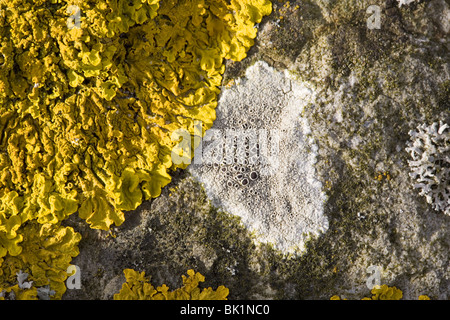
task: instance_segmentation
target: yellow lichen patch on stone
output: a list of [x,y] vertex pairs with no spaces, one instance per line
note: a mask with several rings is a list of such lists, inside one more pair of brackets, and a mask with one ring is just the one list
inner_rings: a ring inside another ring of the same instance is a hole
[[371,299],[374,300],[400,300],[403,296],[403,295],[402,291],[394,286],[390,287],[385,284],[380,286],[375,286],[371,291],[372,295]]
[[[33,283],[31,289],[43,288],[47,286],[54,292],[50,298],[59,299],[66,290],[64,282],[68,276],[66,271],[73,257],[77,256],[79,252],[77,246],[82,236],[69,227],[64,227],[52,224],[40,224],[36,222],[30,222],[20,230],[23,240],[20,245],[23,248],[17,256],[8,255],[0,259],[1,264],[0,275],[0,292],[4,291],[9,292],[14,291],[17,299],[21,298],[17,294],[24,294],[24,291],[16,287],[16,277],[18,273],[23,272],[28,274],[27,281]],[[23,299],[28,299],[32,297],[31,291],[27,291],[28,293],[22,296]]]
[[126,280],[121,289],[120,292],[114,295],[114,300],[226,300],[230,290],[223,286],[219,286],[215,291],[210,287],[201,289],[198,284],[205,281],[205,277],[199,273],[191,269],[187,271],[188,277],[182,275],[183,283],[182,287],[173,291],[169,291],[169,288],[165,285],[156,288],[149,283],[149,279],[145,276],[145,272],[140,273],[131,269],[125,269],[124,272]]

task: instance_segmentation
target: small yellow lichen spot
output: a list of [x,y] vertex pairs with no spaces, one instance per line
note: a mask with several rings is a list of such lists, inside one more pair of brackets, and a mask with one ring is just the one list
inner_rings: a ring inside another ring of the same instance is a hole
[[230,88],[235,85],[235,81],[236,80],[232,79],[225,84],[225,87],[229,89]]

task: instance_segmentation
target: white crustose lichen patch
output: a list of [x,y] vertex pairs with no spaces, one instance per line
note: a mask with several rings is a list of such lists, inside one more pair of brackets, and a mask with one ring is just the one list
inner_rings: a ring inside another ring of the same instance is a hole
[[245,77],[237,80],[234,86],[223,89],[217,109],[217,118],[212,129],[209,130],[203,140],[200,157],[198,151],[189,169],[192,175],[204,184],[206,191],[214,204],[230,213],[241,217],[243,222],[256,236],[262,242],[266,242],[285,252],[304,251],[306,241],[312,236],[316,236],[328,229],[328,221],[323,211],[326,198],[314,167],[317,151],[317,147],[312,139],[307,121],[301,115],[303,109],[313,98],[314,92],[305,85],[290,78],[287,72],[279,72],[262,62],[258,62],[247,70]]
[[399,8],[400,7],[403,5],[408,5],[416,1],[414,0],[397,0]]

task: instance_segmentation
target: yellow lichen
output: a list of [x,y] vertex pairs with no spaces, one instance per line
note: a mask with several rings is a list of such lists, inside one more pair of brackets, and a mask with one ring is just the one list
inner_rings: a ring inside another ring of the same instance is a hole
[[371,291],[372,295],[374,295],[370,298],[373,300],[400,300],[403,296],[403,294],[401,290],[395,287],[390,287],[385,284],[381,286],[375,286]]
[[[401,300],[403,297],[403,292],[399,289],[394,286],[392,287],[387,286],[389,285],[384,284],[382,285],[377,285],[373,287],[371,291],[372,295],[371,297],[365,297],[360,300]],[[418,299],[421,300],[430,300],[429,296],[424,295],[420,295]],[[330,298],[330,300],[348,300],[346,299],[342,299],[337,295],[335,295]]]
[[197,272],[191,269],[187,271],[188,277],[182,275],[183,283],[182,287],[173,291],[169,291],[169,288],[165,285],[155,288],[149,283],[149,279],[145,277],[145,272],[140,273],[131,269],[125,269],[124,272],[126,280],[121,289],[120,292],[114,295],[114,300],[226,300],[229,293],[229,291],[225,286],[219,286],[215,291],[210,287],[201,289],[198,284],[205,281],[204,276]]
[[272,11],[270,0],[206,0],[184,1],[132,0],[128,1],[110,0],[95,1],[79,0],[1,0],[0,5],[0,260],[0,292],[14,285],[6,270],[11,259],[18,259],[32,277],[43,278],[36,283],[48,283],[61,296],[63,273],[50,279],[47,273],[57,271],[35,269],[46,259],[58,260],[50,264],[62,271],[75,250],[79,234],[66,231],[73,239],[66,239],[73,249],[61,262],[57,254],[32,256],[26,236],[42,227],[59,233],[61,222],[75,212],[93,228],[108,230],[112,224],[119,225],[125,220],[124,211],[136,209],[142,201],[159,196],[162,188],[170,182],[170,171],[187,164],[172,163],[172,154],[178,142],[172,139],[174,133],[181,128],[197,138],[204,135],[215,119],[215,108],[225,66],[224,59],[242,60],[252,45],[257,31],[255,24]]
[[2,268],[0,270],[0,292],[4,290],[8,293],[12,290],[16,293],[16,299],[23,298],[31,298],[33,294],[29,291],[18,290],[16,276],[20,271],[28,274],[27,281],[32,281],[33,287],[29,290],[47,286],[54,292],[51,298],[55,299],[59,299],[66,290],[64,282],[68,276],[66,271],[73,257],[77,256],[79,252],[77,246],[81,238],[80,234],[76,233],[71,227],[64,227],[52,224],[40,224],[36,222],[29,222],[26,227],[22,228],[19,232],[23,232],[22,252],[16,256],[8,255],[0,259]]
[[381,181],[386,180],[388,181],[392,179],[391,174],[390,176],[390,172],[386,172],[388,171],[381,173],[382,172],[377,172],[377,173],[374,177],[375,180]]

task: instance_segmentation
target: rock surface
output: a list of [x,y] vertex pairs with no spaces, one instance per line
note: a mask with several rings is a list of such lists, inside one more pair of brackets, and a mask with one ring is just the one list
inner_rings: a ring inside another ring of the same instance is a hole
[[[274,3],[274,12],[259,25],[258,38],[247,59],[237,63],[228,62],[224,83],[243,76],[249,66],[260,60],[281,71],[288,69],[301,81],[308,82],[315,91],[315,99],[305,106],[302,114],[309,122],[312,137],[318,146],[316,167],[317,177],[328,196],[324,211],[329,223],[328,230],[316,238],[309,240],[305,253],[293,256],[285,254],[269,244],[260,244],[238,218],[213,206],[202,186],[185,171],[175,171],[172,183],[164,189],[160,197],[126,214],[126,222],[110,233],[90,229],[73,215],[67,222],[83,235],[79,255],[71,262],[81,268],[82,289],[66,291],[64,299],[111,299],[113,294],[118,292],[124,280],[122,269],[133,268],[151,276],[153,285],[165,283],[173,289],[181,284],[181,274],[192,268],[206,276],[206,285],[214,288],[222,284],[230,289],[229,299],[327,299],[336,294],[349,299],[358,299],[369,295],[368,282],[372,265],[381,270],[380,282],[402,289],[404,299],[417,299],[419,295],[426,294],[432,299],[450,299],[449,265],[450,229],[450,216],[434,210],[413,186],[408,164],[409,154],[405,151],[409,138],[408,132],[422,124],[450,121],[449,38],[450,6],[446,0],[414,1],[377,0],[373,1],[342,0],[338,1],[306,0]],[[375,12],[366,9],[374,4],[380,9],[379,30],[373,24]]]

